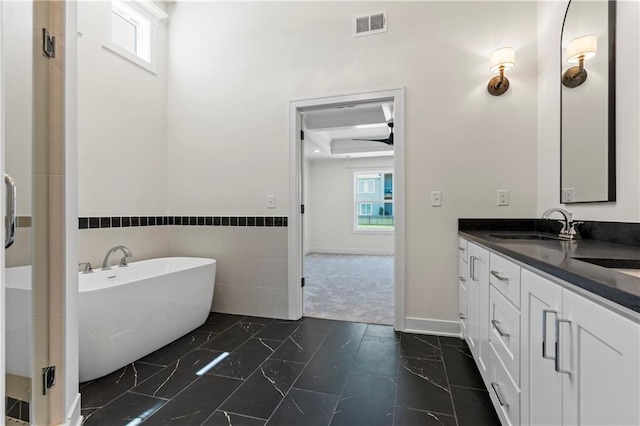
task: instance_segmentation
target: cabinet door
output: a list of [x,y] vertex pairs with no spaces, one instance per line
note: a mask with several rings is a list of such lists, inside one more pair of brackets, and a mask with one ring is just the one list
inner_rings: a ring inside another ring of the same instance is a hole
[[570,322],[560,324],[561,369],[571,371],[563,375],[563,425],[640,425],[640,326],[581,296],[567,290],[563,290],[563,310],[565,319]]
[[558,285],[547,280],[533,273],[523,269],[521,279],[521,425],[560,425],[562,421],[562,374],[555,372],[555,322],[562,308],[562,288]]
[[474,244],[468,243],[469,257],[470,281],[468,286],[469,302],[468,308],[469,314],[469,334],[473,343],[472,353],[476,359],[480,372],[485,382],[487,382],[488,376],[488,365],[490,357],[489,334],[489,252],[485,249],[481,248]]

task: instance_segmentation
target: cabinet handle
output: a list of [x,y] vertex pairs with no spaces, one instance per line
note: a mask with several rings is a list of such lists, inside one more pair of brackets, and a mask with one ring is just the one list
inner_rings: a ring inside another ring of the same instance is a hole
[[543,310],[542,315],[542,357],[546,359],[555,359],[555,356],[548,356],[547,353],[547,314],[551,313],[557,316],[557,311],[549,310]]
[[563,323],[571,324],[571,321],[567,320],[560,319],[556,319],[555,324],[556,329],[555,330],[556,339],[555,350],[555,372],[562,373],[571,375],[573,373],[569,370],[565,370],[561,369],[560,364],[560,347],[561,343],[560,336],[560,324]]
[[463,282],[467,281],[466,280],[463,276],[459,276],[459,280]]
[[6,188],[6,206],[5,229],[6,234],[5,237],[5,248],[9,248],[13,243],[15,239],[16,227],[16,187],[15,182],[11,176],[5,173],[4,177]]
[[510,335],[511,334],[505,333],[500,329],[499,324],[500,324],[498,320],[493,319],[492,321],[491,319],[491,323],[500,336],[505,337],[509,337]]
[[492,270],[490,273],[496,278],[501,281],[506,282],[508,283],[509,279],[508,277],[503,277],[505,276],[500,275],[500,272]]
[[499,403],[502,407],[507,406],[508,406],[508,404],[504,402],[497,388],[499,387],[499,384],[496,382],[491,382],[491,387],[492,387],[497,398]]
[[458,247],[459,251],[464,252],[465,250],[466,249],[462,247]]
[[467,319],[466,318],[466,317],[463,313],[459,313],[459,318],[463,320]]
[[478,258],[475,256],[470,256],[470,277],[473,281],[477,281],[477,279],[475,275],[475,260]]

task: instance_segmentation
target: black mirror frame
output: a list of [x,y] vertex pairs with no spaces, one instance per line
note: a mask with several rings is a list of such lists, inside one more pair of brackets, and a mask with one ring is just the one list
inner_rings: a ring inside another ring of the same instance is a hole
[[562,87],[563,57],[562,40],[564,32],[564,28],[566,20],[572,0],[569,0],[563,21],[560,42],[560,61],[561,67],[558,81],[561,88],[560,93],[560,183],[559,194],[560,204],[578,204],[593,203],[616,202],[616,47],[616,0],[608,0],[608,100],[608,115],[607,119],[608,123],[608,186],[607,200],[601,200],[568,202],[563,202],[562,195],[562,181],[563,177],[562,168],[563,161],[562,148]]

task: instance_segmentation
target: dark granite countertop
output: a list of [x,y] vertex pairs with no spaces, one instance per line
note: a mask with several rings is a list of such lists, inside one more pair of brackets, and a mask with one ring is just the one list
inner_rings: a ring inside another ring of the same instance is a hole
[[530,230],[521,227],[497,226],[474,226],[469,220],[460,219],[459,236],[479,244],[567,282],[588,292],[597,295],[640,314],[640,277],[617,271],[616,269],[604,267],[578,260],[575,258],[630,259],[640,262],[640,247],[587,238],[571,242],[556,240],[531,240],[503,239],[492,236],[498,234],[534,234],[553,237],[558,234],[543,232],[535,228]]

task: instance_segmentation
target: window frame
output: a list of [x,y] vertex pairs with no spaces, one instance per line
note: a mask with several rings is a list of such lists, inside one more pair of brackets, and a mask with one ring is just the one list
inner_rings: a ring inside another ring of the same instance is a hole
[[[384,166],[382,167],[351,168],[352,185],[351,192],[352,196],[351,209],[351,234],[376,234],[387,235],[395,233],[395,226],[391,229],[385,229],[381,228],[373,229],[366,229],[358,228],[358,216],[373,216],[373,204],[378,203],[383,204],[392,203],[394,215],[395,217],[395,203],[392,189],[392,199],[384,199],[384,175],[391,174],[395,187],[395,173],[393,167]],[[374,182],[372,186],[373,192],[359,192],[359,182],[367,179],[358,179],[358,175],[366,175],[368,174],[378,174],[382,176],[381,189],[381,199],[369,200],[358,200],[358,194],[375,194],[375,179],[371,178]],[[364,204],[371,204],[371,215],[359,215],[360,211],[359,205]]]
[[[103,2],[103,38],[102,43],[103,47],[111,51],[154,74],[157,74],[158,62],[158,30],[161,21],[168,18],[167,14],[148,0],[127,1],[121,0],[111,0]],[[112,27],[113,23],[112,17],[114,13],[118,15],[136,27],[136,43],[142,42],[142,52],[135,53],[121,46],[113,41]]]

